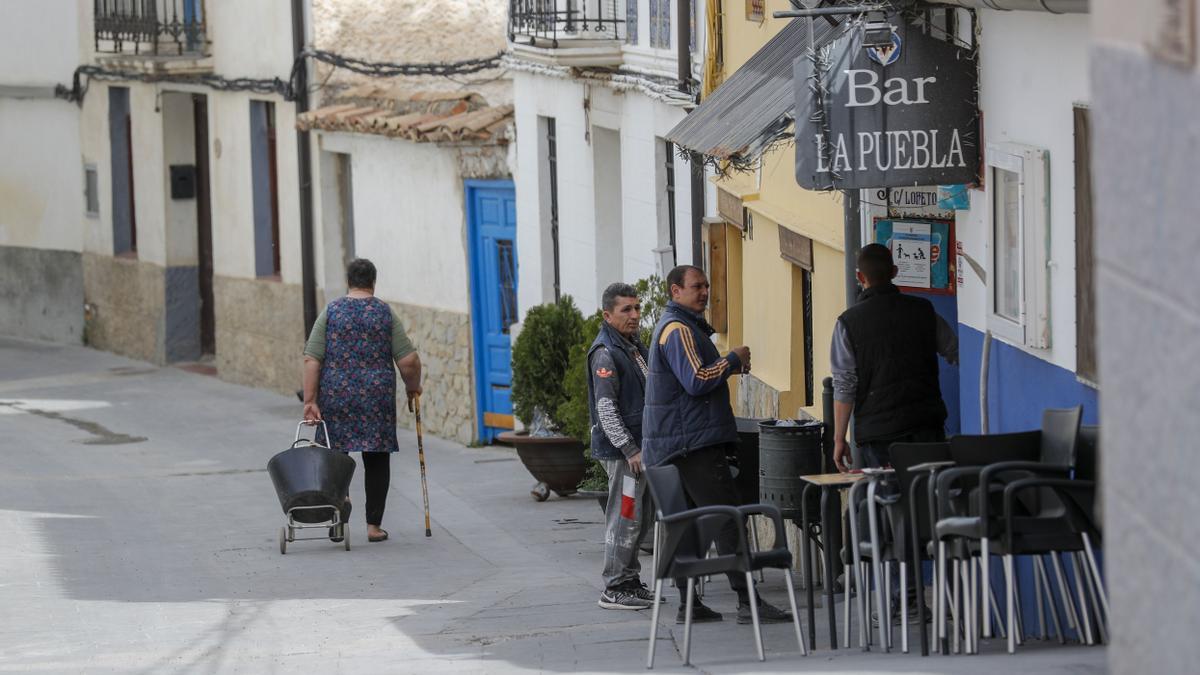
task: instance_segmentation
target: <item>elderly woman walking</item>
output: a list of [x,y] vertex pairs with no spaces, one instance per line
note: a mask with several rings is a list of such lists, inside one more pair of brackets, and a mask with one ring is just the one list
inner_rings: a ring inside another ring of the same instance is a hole
[[331,302],[316,320],[304,350],[303,381],[304,419],[308,421],[324,420],[328,431],[330,448],[347,453],[361,451],[365,486],[368,541],[376,542],[388,539],[388,532],[380,528],[390,482],[390,453],[398,451],[396,428],[396,381],[394,363],[404,381],[410,409],[414,398],[421,394],[421,363],[396,314],[389,305],[374,296],[377,268],[367,259],[354,259],[347,267],[348,294]]

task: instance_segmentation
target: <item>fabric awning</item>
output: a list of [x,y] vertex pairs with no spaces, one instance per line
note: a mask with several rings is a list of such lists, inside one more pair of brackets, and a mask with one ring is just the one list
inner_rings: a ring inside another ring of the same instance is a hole
[[[797,19],[790,22],[682,121],[669,132],[666,138],[683,149],[696,152],[711,158],[730,161],[736,165],[752,163],[772,143],[788,137],[795,103],[795,92],[793,86],[793,61],[809,48],[809,19]],[[841,34],[842,26],[821,18],[813,22],[813,38],[818,47],[824,46]]]

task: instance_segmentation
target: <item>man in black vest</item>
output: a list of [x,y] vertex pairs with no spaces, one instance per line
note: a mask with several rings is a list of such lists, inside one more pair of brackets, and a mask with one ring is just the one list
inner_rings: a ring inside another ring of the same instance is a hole
[[831,351],[835,415],[834,460],[840,471],[848,471],[847,429],[852,411],[855,417],[855,440],[866,466],[878,467],[890,465],[889,445],[898,442],[933,442],[945,440],[944,425],[947,414],[940,390],[938,357],[939,353],[952,365],[957,363],[958,341],[954,330],[935,311],[928,299],[902,294],[892,282],[897,273],[890,250],[881,244],[868,244],[859,252],[857,278],[864,288],[856,304],[841,315],[835,326]]
[[[732,374],[750,372],[750,348],[739,345],[723,356],[710,339],[715,331],[703,317],[709,296],[709,283],[702,269],[689,265],[680,265],[667,274],[667,284],[671,299],[656,327],[651,343],[644,420],[643,448],[648,466],[659,466],[670,463],[677,467],[689,506],[734,505],[741,503],[727,460],[738,437],[727,381]],[[737,623],[751,623],[750,595],[743,574],[727,575],[739,601]],[[760,623],[791,622],[791,614],[757,598]],[[693,603],[692,622],[721,621],[723,615],[697,601]],[[719,536],[718,549],[731,552],[736,544],[737,532],[731,525]],[[677,579],[681,600],[676,622],[685,623],[687,582]]]
[[609,492],[606,513],[604,577],[605,588],[598,603],[601,608],[639,610],[653,605],[653,595],[640,581],[639,548],[646,532],[652,527],[652,510],[649,505],[641,451],[644,396],[647,368],[647,351],[639,336],[641,306],[636,290],[628,284],[614,282],[602,295],[603,322],[588,355],[589,369],[589,404],[591,415],[591,446],[593,456],[602,463],[608,475]]

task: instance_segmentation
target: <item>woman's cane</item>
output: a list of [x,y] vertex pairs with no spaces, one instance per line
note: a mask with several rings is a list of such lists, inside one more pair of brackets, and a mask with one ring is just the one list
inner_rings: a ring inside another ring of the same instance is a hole
[[410,411],[414,412],[416,433],[417,437],[420,468],[421,483],[424,503],[425,515],[425,534],[428,538],[432,536],[430,524],[430,515],[423,444],[422,426],[420,412],[420,399],[419,394],[409,400],[409,405]]

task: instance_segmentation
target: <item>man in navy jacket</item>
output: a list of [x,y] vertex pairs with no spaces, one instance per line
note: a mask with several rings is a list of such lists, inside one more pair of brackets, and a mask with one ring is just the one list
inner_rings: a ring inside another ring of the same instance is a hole
[[[676,465],[690,506],[737,505],[739,500],[727,460],[738,438],[727,382],[730,375],[750,371],[750,349],[743,345],[722,356],[710,338],[715,331],[702,316],[708,301],[709,283],[702,269],[685,264],[670,271],[667,282],[671,299],[656,327],[651,343],[643,425],[642,450],[646,466]],[[751,623],[750,597],[742,574],[729,574],[730,584],[739,597],[738,623]],[[758,599],[760,620],[767,623],[791,621],[790,614]],[[722,620],[722,614],[694,601],[692,622]],[[717,547],[724,552],[735,548],[737,533],[730,525],[720,536]],[[682,624],[685,618],[686,582],[677,581],[682,599],[676,621]]]

